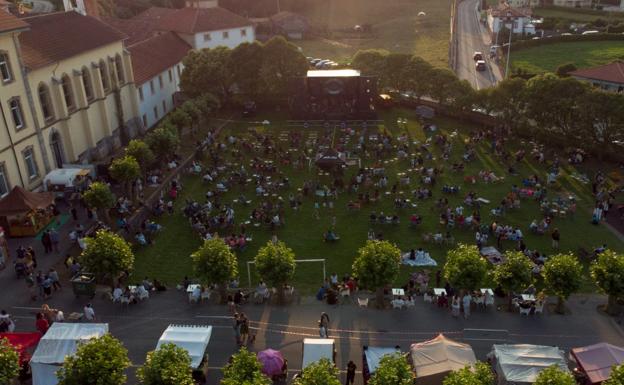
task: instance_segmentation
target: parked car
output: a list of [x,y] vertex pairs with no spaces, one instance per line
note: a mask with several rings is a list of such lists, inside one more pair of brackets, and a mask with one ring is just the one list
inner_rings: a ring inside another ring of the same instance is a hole
[[477,60],[476,65],[476,70],[479,71],[484,71],[487,69],[486,64],[487,63],[483,60]]
[[483,53],[479,51],[475,51],[473,56],[473,60],[477,61],[482,60],[483,60]]

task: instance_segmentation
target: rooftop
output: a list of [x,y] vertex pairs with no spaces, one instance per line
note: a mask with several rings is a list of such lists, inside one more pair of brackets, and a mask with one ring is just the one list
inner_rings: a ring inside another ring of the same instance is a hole
[[617,60],[609,64],[590,68],[585,68],[570,72],[571,76],[603,81],[621,84],[624,84],[624,61],[620,60]]
[[4,11],[0,9],[0,32],[6,32],[18,30],[23,29],[28,29],[28,24],[16,17],[11,14]]
[[19,39],[22,49],[22,55],[25,65],[31,70],[43,67],[103,46],[124,40],[127,36],[99,20],[89,16],[83,16],[76,12],[58,12],[21,19],[30,26],[29,30],[20,34]]
[[154,34],[156,22],[150,21],[146,19],[123,19],[107,16],[101,16],[100,19],[105,23],[121,32],[127,36],[126,44],[130,46],[152,37]]
[[168,32],[163,34],[157,35],[133,45],[128,48],[132,56],[132,66],[136,85],[140,85],[148,81],[164,71],[182,61],[182,60],[191,48],[189,44],[184,41],[173,32]]
[[158,29],[185,34],[189,34],[244,27],[254,25],[251,21],[226,9],[218,7],[206,8],[191,8],[188,7],[176,10],[171,10],[168,15],[163,15],[158,25]]
[[522,8],[515,8],[506,3],[500,3],[495,7],[489,9],[490,14],[494,17],[499,17],[503,18],[508,17],[513,18],[526,17],[530,17],[532,13],[531,8],[520,9]]

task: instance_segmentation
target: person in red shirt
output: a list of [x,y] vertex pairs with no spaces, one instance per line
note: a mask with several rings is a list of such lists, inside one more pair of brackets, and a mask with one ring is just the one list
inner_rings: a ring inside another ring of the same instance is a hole
[[46,333],[49,328],[49,324],[42,313],[37,313],[36,317],[36,321],[35,325],[37,330],[43,335]]

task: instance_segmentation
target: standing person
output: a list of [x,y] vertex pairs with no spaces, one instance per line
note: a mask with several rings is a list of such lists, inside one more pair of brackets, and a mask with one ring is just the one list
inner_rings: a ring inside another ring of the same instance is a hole
[[347,364],[347,368],[345,385],[349,385],[354,383],[357,366],[356,365],[351,359]]
[[241,321],[240,316],[238,313],[234,313],[233,320],[234,320],[233,327],[234,328],[236,344],[239,346],[241,345]]
[[76,221],[78,220],[78,213],[76,208],[72,206],[71,210],[70,210],[73,220]]
[[459,296],[454,296],[452,300],[451,309],[452,307],[452,316],[456,318],[459,317],[460,311],[460,301],[458,297]]
[[[50,238],[53,251],[56,253],[60,252],[58,247],[60,240],[60,236],[58,232],[55,228],[52,228],[49,233]],[[60,227],[60,222],[59,225]]]
[[8,313],[4,310],[0,310],[0,332],[4,333],[5,332],[13,332],[15,328],[15,324]]
[[39,270],[35,278],[38,292],[38,296],[43,297],[44,295],[43,283],[45,278],[41,270]]
[[48,278],[49,276],[52,282],[52,286],[55,291],[60,290],[62,289],[59,278],[58,273],[54,268],[50,268],[48,272]]
[[27,257],[28,256],[30,256],[30,260],[31,259],[33,264],[33,268],[37,268],[38,263],[37,262],[36,255],[34,250],[30,245],[26,250]]
[[470,309],[472,298],[469,292],[468,293],[467,291],[462,300],[464,309],[464,318],[467,319],[469,318],[471,309]]
[[240,317],[241,321],[240,328],[240,342],[241,346],[242,346],[246,345],[248,341],[249,329],[249,321],[244,313],[241,313]]
[[36,314],[36,320],[35,325],[37,330],[43,335],[46,333],[49,328],[49,324],[45,317],[44,317],[43,313],[40,312]]
[[555,249],[559,249],[560,233],[558,229],[559,228],[555,228],[552,233],[551,235],[552,241],[552,248]]
[[95,313],[91,303],[88,303],[83,309],[84,316],[87,321],[94,322],[96,319]]
[[43,234],[41,240],[42,243],[44,247],[44,251],[46,254],[52,251],[52,243],[49,230],[45,230]]
[[325,337],[323,338],[329,338],[329,331],[328,329],[330,321],[328,314],[324,312],[321,313],[320,322],[320,328],[323,329],[324,329],[324,333]]

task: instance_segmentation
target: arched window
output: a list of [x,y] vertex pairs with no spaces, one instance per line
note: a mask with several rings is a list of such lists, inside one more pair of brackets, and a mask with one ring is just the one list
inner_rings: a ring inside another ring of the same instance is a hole
[[43,83],[39,85],[38,94],[43,116],[46,121],[54,119],[54,111],[50,94],[50,91],[47,85]]
[[109,91],[110,87],[110,85],[108,73],[106,64],[104,60],[101,60],[99,64],[99,70],[101,78],[102,83],[102,87],[105,92]]
[[124,69],[121,56],[117,55],[115,58],[115,66],[117,75],[117,79],[119,83],[119,84],[123,84],[125,82],[124,73]]
[[94,95],[93,90],[90,72],[89,71],[86,67],[83,67],[82,72],[82,82],[84,87],[86,99],[89,101],[93,100]]
[[68,111],[71,111],[75,109],[75,104],[73,90],[71,80],[67,74],[62,77],[62,82],[61,84],[65,102]]
[[16,130],[23,129],[25,127],[24,116],[22,110],[21,104],[19,98],[16,97],[9,100],[9,106],[11,114],[14,124]]

